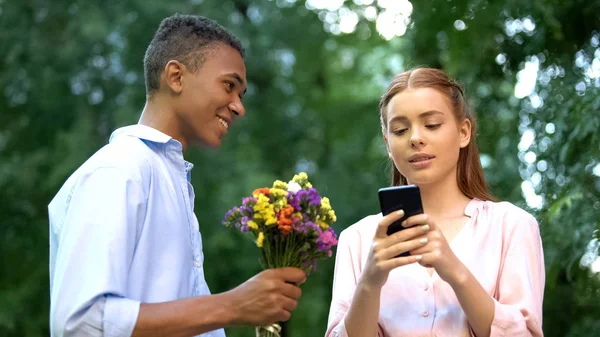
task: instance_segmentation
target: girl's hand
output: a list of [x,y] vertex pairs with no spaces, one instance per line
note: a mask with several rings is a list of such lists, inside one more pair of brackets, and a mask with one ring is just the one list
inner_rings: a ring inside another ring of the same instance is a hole
[[372,288],[381,288],[387,280],[390,271],[395,268],[412,263],[420,261],[422,257],[418,254],[405,257],[395,257],[400,254],[409,251],[413,251],[422,248],[427,242],[426,235],[430,228],[428,225],[420,226],[416,226],[416,223],[410,228],[400,231],[389,236],[387,234],[387,228],[393,223],[403,217],[404,212],[401,210],[389,214],[380,221],[373,239],[373,243],[361,278],[362,285]]
[[464,264],[458,259],[450,247],[444,235],[437,225],[434,220],[430,218],[427,214],[420,214],[411,217],[403,222],[403,226],[407,228],[405,231],[415,227],[419,228],[425,225],[429,225],[430,230],[418,238],[427,240],[426,244],[409,251],[412,256],[423,256],[418,262],[425,267],[433,267],[441,279],[451,284],[458,283],[465,268]]

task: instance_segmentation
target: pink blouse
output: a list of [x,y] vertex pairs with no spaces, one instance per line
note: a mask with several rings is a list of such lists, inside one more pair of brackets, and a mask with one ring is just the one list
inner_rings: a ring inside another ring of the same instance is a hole
[[[493,299],[495,303],[495,314],[491,328],[491,336],[542,336],[542,306],[545,278],[544,260],[538,223],[531,214],[507,202],[496,203],[474,199],[466,206],[465,213],[470,219],[450,244],[451,248]],[[423,336],[473,336],[465,315],[452,288],[435,273],[431,277],[425,268],[415,263],[392,270],[381,294],[378,337]],[[332,300],[329,316],[326,337],[347,337],[344,320],[350,306],[356,286],[369,253],[376,227],[383,215],[370,215],[344,230],[340,235],[336,258]]]

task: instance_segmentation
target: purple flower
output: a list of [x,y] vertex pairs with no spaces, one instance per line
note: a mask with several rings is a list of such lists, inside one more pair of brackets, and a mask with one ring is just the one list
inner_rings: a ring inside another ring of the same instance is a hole
[[238,207],[235,207],[227,211],[226,215],[225,216],[226,219],[229,219],[232,214],[238,210]]
[[245,197],[244,199],[243,197],[242,204],[244,206],[248,206],[248,204],[255,204],[257,201],[257,199],[253,197]]
[[247,223],[248,223],[249,219],[247,216],[245,216],[241,218],[241,226],[240,231],[242,232],[246,232],[250,230]]
[[308,230],[305,222],[299,222],[292,228],[298,233],[306,234]]
[[301,204],[305,201],[308,194],[308,191],[303,189],[303,190],[298,191],[296,194],[296,198],[298,198],[300,204]]
[[231,218],[234,214],[235,213],[239,211],[239,208],[237,207],[235,207],[227,211],[224,218],[222,222],[223,225],[228,225],[226,224],[232,220]]
[[242,215],[243,216],[252,217],[254,213],[253,208],[250,206],[241,206],[239,209],[239,210]]
[[319,207],[321,204],[321,198],[317,190],[313,188],[303,189],[297,192],[295,195],[290,193],[288,195],[288,203],[294,207],[296,211],[303,211],[302,206],[308,206],[308,207],[312,206]]
[[[311,231],[315,231],[319,232],[320,230],[319,226],[310,221],[302,221],[304,222],[299,222],[295,227],[296,232],[301,233],[305,235],[308,235]],[[305,219],[309,217],[305,215]]]
[[[301,207],[300,203],[301,201],[301,197],[298,196],[298,194],[293,192],[288,192],[287,196],[288,202],[288,204],[292,206],[296,212],[297,212],[301,211]],[[299,193],[303,191],[304,190],[302,190],[297,193]]]
[[306,199],[309,205],[312,206],[320,206],[321,204],[321,198],[317,190],[313,188],[309,188],[307,192],[307,195]]

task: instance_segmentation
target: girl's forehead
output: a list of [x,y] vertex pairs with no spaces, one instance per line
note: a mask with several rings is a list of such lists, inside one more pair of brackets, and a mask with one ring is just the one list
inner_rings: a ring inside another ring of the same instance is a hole
[[389,119],[396,115],[404,115],[409,116],[418,115],[430,111],[438,111],[444,114],[452,113],[452,104],[445,94],[433,88],[417,88],[415,89],[407,89],[397,94],[391,99],[387,109]]

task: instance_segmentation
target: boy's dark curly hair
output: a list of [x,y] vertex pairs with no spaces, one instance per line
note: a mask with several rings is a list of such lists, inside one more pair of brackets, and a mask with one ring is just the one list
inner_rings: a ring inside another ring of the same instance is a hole
[[160,88],[160,75],[169,60],[176,60],[182,63],[193,72],[199,69],[205,61],[208,54],[214,47],[216,43],[222,43],[230,46],[238,51],[243,58],[244,50],[239,39],[230,33],[218,23],[202,16],[176,14],[163,20],[148,47],[144,59],[144,73],[147,97],[149,97]]

